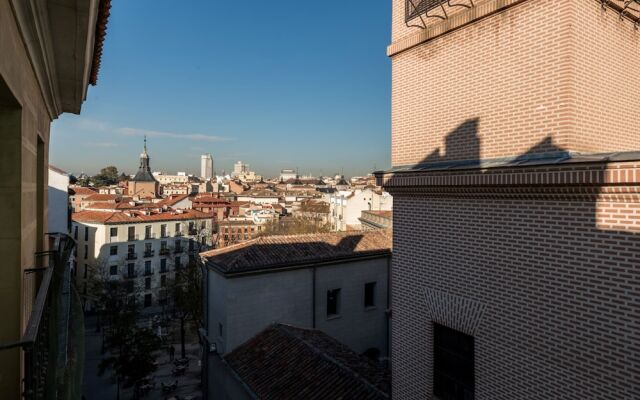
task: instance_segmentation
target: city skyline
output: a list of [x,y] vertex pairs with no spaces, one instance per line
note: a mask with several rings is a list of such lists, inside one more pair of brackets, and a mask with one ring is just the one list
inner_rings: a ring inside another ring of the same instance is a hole
[[[108,164],[127,172],[135,171],[144,135],[148,136],[153,170],[200,172],[200,154],[212,153],[218,171],[231,171],[235,162],[241,160],[250,164],[254,170],[268,176],[276,176],[282,168],[299,168],[301,173],[328,174],[343,171],[347,175],[360,175],[389,166],[390,105],[389,62],[383,50],[388,43],[388,33],[380,26],[389,27],[387,4],[330,3],[319,9],[308,4],[212,4],[201,2],[193,7],[176,9],[168,4],[142,1],[124,3],[113,9],[98,86],[91,87],[81,116],[64,114],[52,124],[51,163],[71,172],[95,173]],[[238,30],[233,21],[240,11],[244,16],[243,29]],[[258,35],[267,46],[255,48],[255,39]],[[330,18],[331,26],[319,23]],[[231,36],[224,33],[232,30],[237,33]]]

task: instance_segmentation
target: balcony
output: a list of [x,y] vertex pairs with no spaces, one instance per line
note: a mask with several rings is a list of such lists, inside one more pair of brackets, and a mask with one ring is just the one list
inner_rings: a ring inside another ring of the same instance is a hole
[[174,235],[176,237],[182,237],[183,235],[184,234],[180,231],[176,231]]
[[130,241],[138,241],[139,239],[139,235],[135,234],[136,235],[128,235],[127,240]]
[[154,239],[156,238],[156,234],[154,233],[148,233],[150,234],[145,234],[145,240]]
[[137,258],[137,254],[135,253],[129,253],[126,255],[126,259],[129,260],[136,260]]
[[175,254],[180,254],[184,252],[184,249],[180,248],[181,247],[176,247],[174,251]]
[[153,257],[155,252],[154,250],[145,250],[144,255],[145,258]]
[[145,270],[144,275],[145,276],[149,276],[153,275],[154,272],[153,269],[154,268],[147,270]]
[[168,255],[170,254],[170,250],[167,248],[161,248],[159,251],[159,255],[163,256]]
[[21,357],[24,361],[23,382],[23,398],[27,400],[45,399],[51,393],[60,388],[68,390],[65,386],[72,385],[66,377],[76,374],[77,365],[70,361],[80,350],[77,344],[70,340],[70,335],[81,335],[83,330],[81,315],[77,315],[77,309],[81,307],[74,292],[68,261],[75,245],[75,241],[64,233],[49,234],[49,251],[37,253],[37,260],[43,260],[45,256],[47,261],[36,267],[24,270],[23,281],[23,306],[30,311],[25,331],[18,341],[11,343],[0,343],[0,351],[22,347]]
[[194,236],[196,236],[198,234],[198,230],[194,228],[193,229],[189,229],[188,231],[189,235]]
[[130,273],[128,272],[122,275],[126,279],[133,279],[138,277],[138,274],[136,272]]
[[168,268],[165,266],[161,266],[160,273],[166,273],[168,272]]

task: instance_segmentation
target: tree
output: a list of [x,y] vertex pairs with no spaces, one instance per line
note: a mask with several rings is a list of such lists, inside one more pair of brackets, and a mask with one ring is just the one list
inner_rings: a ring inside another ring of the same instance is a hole
[[282,235],[303,234],[329,232],[330,230],[330,224],[324,222],[318,219],[310,219],[298,217],[285,217],[272,221],[264,225],[262,230],[260,231],[259,236],[278,235]]
[[99,374],[102,375],[107,369],[111,370],[118,383],[118,393],[121,384],[125,387],[131,387],[137,382],[155,371],[157,367],[153,353],[161,347],[161,339],[148,328],[141,328],[136,323],[138,316],[138,310],[135,302],[130,301],[120,307],[119,312],[113,315],[106,343],[110,353],[99,363]]
[[99,174],[92,177],[92,180],[95,186],[105,186],[112,185],[118,182],[119,177],[117,168],[114,166],[108,166],[101,169]]
[[180,319],[181,339],[181,356],[183,359],[186,355],[185,350],[185,326],[188,321],[192,321],[192,325],[196,330],[201,325],[203,312],[202,307],[202,272],[197,262],[189,262],[186,267],[176,271],[175,278],[171,283],[170,287],[173,303],[173,312],[176,318]]

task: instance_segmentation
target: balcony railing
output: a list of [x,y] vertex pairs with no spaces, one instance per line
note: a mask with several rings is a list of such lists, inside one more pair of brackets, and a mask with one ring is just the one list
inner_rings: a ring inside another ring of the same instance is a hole
[[180,254],[184,252],[184,250],[185,249],[176,247],[174,251],[175,254]]
[[152,257],[154,256],[155,251],[153,250],[145,250],[144,255],[145,258]]
[[128,272],[123,275],[123,277],[126,279],[133,279],[138,277],[136,276],[138,276],[136,272],[130,273],[132,272]]
[[175,237],[179,237],[183,236],[183,233],[180,231],[176,231],[174,235]]
[[162,248],[159,250],[159,254],[162,256],[163,255],[168,255],[170,254],[170,250],[167,248]]
[[154,239],[156,238],[156,234],[154,233],[148,233],[150,234],[145,234],[145,240]]
[[149,269],[151,270],[145,270],[144,272],[144,276],[149,276],[153,275],[154,272],[153,269]]
[[49,260],[42,266],[24,270],[23,298],[22,303],[25,310],[30,310],[27,326],[21,338],[13,343],[0,344],[0,351],[19,347],[22,348],[23,372],[24,377],[22,398],[28,400],[42,400],[61,389],[66,393],[72,384],[71,380],[79,376],[74,363],[68,363],[68,355],[78,351],[75,344],[69,340],[70,328],[77,335],[78,322],[74,317],[80,305],[74,290],[68,261],[76,242],[66,234],[50,234],[49,251],[35,254],[40,258],[45,257]]
[[198,230],[194,228],[188,230],[189,234],[190,235],[194,236],[198,234]]
[[128,260],[136,260],[137,258],[137,254],[135,253],[127,253],[126,258]]
[[139,240],[139,235],[135,234],[136,235],[128,235],[128,241],[135,241]]

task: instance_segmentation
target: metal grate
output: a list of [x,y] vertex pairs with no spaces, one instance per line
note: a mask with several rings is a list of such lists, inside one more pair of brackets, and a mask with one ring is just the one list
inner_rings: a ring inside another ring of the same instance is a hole
[[446,2],[446,0],[405,0],[405,19],[407,22],[417,17],[422,14],[432,10]]

